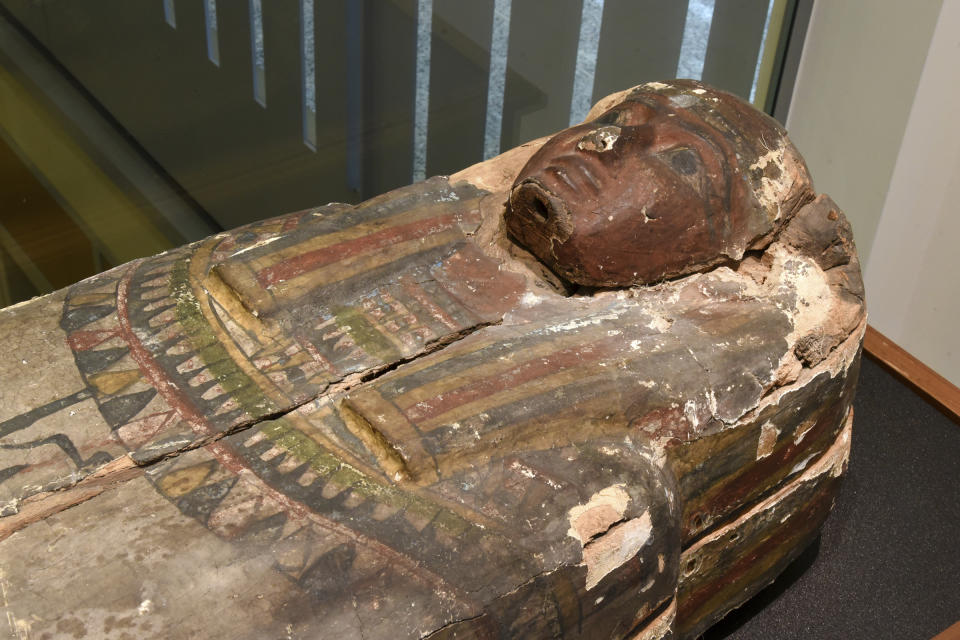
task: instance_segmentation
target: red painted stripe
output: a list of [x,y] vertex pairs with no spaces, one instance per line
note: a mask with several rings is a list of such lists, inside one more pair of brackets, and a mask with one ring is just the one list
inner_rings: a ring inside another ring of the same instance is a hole
[[257,281],[264,287],[279,283],[318,268],[352,257],[380,250],[402,242],[415,239],[450,229],[460,220],[454,213],[443,216],[421,220],[373,232],[364,236],[298,255],[261,270],[257,274]]
[[[204,446],[224,467],[275,500],[289,512],[301,517],[306,517],[323,528],[344,535],[385,558],[387,562],[404,567],[411,575],[436,589],[454,593],[465,602],[473,604],[463,593],[438,575],[421,566],[414,560],[377,540],[365,536],[318,513],[309,506],[278,491],[257,475],[241,456],[237,455],[223,441],[214,441]],[[199,435],[220,438],[225,434],[215,434],[203,415],[166,375],[132,331],[128,315],[129,280],[141,261],[135,261],[120,280],[117,291],[117,316],[120,322],[121,335],[128,343],[131,355],[148,379],[165,401],[183,417]]]
[[133,331],[129,319],[128,301],[130,280],[142,260],[133,262],[118,283],[117,292],[117,313],[120,335],[128,345],[131,357],[137,364],[146,378],[157,390],[165,402],[182,416],[196,432],[202,435],[213,435],[214,431],[210,427],[203,415],[172,381],[155,360],[149,350],[145,348]]
[[339,373],[337,370],[329,360],[322,355],[314,344],[307,339],[298,336],[297,341],[308,353],[308,354],[328,372],[335,375]]
[[120,334],[118,329],[110,329],[108,330],[78,330],[69,334],[67,341],[69,346],[72,351],[86,351],[91,349],[105,341]]
[[410,277],[402,277],[400,280],[403,289],[430,314],[432,318],[440,322],[450,329],[454,330],[458,330],[462,328],[456,321],[439,306],[435,304],[428,296],[425,290]]
[[465,404],[523,384],[558,371],[598,360],[610,353],[609,346],[615,341],[611,337],[596,342],[578,345],[557,351],[551,354],[525,361],[507,370],[480,379],[472,383],[438,395],[430,400],[422,401],[408,408],[404,413],[413,422],[432,418]]

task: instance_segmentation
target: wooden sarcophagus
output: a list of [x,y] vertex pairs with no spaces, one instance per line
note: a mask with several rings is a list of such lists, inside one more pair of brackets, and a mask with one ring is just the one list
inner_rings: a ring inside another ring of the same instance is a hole
[[855,384],[865,315],[859,265],[846,219],[829,197],[816,195],[802,159],[776,123],[735,97],[689,80],[643,85],[600,101],[584,123],[448,177],[433,178],[353,206],[335,204],[274,218],[124,266],[0,312],[0,568],[5,617],[12,633],[31,638],[692,638],[771,581],[815,536],[829,510],[848,456]]

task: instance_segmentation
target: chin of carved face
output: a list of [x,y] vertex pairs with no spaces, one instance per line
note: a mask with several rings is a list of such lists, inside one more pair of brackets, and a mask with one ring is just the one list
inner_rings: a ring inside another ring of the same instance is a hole
[[[750,127],[763,125],[764,130],[751,132],[777,142],[769,133],[770,125],[760,119],[740,118],[736,123],[746,129],[732,132],[727,123],[720,127],[703,116],[703,108],[718,109],[717,116],[731,120],[746,107],[736,98],[692,84],[700,93],[687,89],[671,95],[638,91],[591,122],[559,132],[530,159],[514,183],[506,216],[507,228],[512,237],[569,282],[591,286],[625,286],[650,283],[721,262],[728,257],[739,257],[753,239],[770,230],[771,221],[751,190],[743,163],[757,159],[740,157],[745,145],[737,145],[737,136],[751,135]],[[703,103],[717,96],[737,103],[732,110],[729,104]],[[685,108],[697,102],[699,111]]]

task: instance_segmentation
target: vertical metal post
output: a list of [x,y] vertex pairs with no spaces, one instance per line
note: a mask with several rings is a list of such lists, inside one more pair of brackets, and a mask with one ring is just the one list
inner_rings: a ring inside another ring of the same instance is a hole
[[165,22],[171,27],[175,29],[177,28],[174,0],[163,0],[163,10]]
[[413,158],[412,181],[416,182],[425,179],[426,165],[429,107],[429,97],[433,0],[418,0],[418,7],[416,49],[415,96],[413,143]]
[[598,51],[604,5],[604,0],[583,0],[581,19],[569,122],[571,126],[582,122],[589,111],[592,101]]
[[363,148],[364,104],[363,100],[364,72],[364,0],[349,0],[346,8],[347,52],[347,124],[346,173],[347,185],[350,190],[357,192],[360,197],[364,197],[363,186]]
[[220,63],[218,32],[217,9],[216,0],[204,0],[204,11],[207,51],[208,59],[215,65],[219,67]]
[[249,0],[249,13],[251,37],[252,72],[253,92],[255,101],[263,107],[266,107],[265,77],[265,59],[262,12],[261,0]]
[[316,91],[315,56],[314,0],[300,0],[301,52],[302,88],[302,131],[304,144],[313,151],[316,151]]
[[713,17],[715,5],[715,0],[688,0],[688,4],[676,77],[701,80],[705,61],[707,48]]
[[488,159],[499,154],[500,150],[505,86],[512,0],[495,0],[493,14],[493,23],[491,39],[489,72],[484,137],[483,159]]

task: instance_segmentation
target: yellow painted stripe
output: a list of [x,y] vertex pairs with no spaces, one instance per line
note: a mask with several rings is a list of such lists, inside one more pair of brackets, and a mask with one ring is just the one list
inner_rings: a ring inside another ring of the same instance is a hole
[[433,461],[423,447],[419,434],[414,427],[396,407],[377,393],[375,389],[364,387],[350,394],[348,398],[352,406],[358,411],[397,448],[404,459],[414,482],[421,485],[431,484],[437,480]]
[[574,442],[585,442],[605,437],[621,438],[629,433],[629,426],[617,405],[623,400],[615,393],[611,392],[577,404],[574,410],[565,409],[554,414],[537,416],[522,422],[502,426],[482,435],[468,447],[452,447],[449,452],[437,454],[437,464],[441,477],[448,477],[457,471],[475,466],[478,459],[497,459],[519,451],[535,451],[567,446]]
[[416,424],[422,432],[429,432],[448,424],[454,423],[467,418],[520,400],[551,391],[575,381],[591,377],[611,367],[600,367],[598,362],[563,370],[551,375],[533,379],[508,390],[500,391],[488,396],[458,406],[444,413]]
[[460,229],[452,229],[441,233],[414,239],[393,245],[389,249],[352,257],[320,268],[274,286],[272,290],[276,299],[292,300],[307,294],[319,287],[344,280],[415,254],[456,242],[464,237]]
[[[292,258],[348,241],[366,237],[377,232],[418,221],[453,213],[438,207],[423,206],[412,210],[407,210],[392,216],[360,223],[339,231],[315,236],[302,242],[261,255],[247,263],[253,271],[257,272]],[[230,264],[228,259],[224,264]]]
[[[394,403],[404,410],[418,403],[484,378],[503,373],[523,363],[536,358],[545,357],[569,347],[587,342],[592,339],[584,334],[568,333],[557,336],[544,336],[543,341],[470,368],[445,376],[440,379],[419,387],[413,388],[393,399]],[[456,355],[478,351],[497,342],[510,342],[510,336],[486,340],[481,343],[466,345],[468,349],[462,349]],[[428,359],[429,363],[421,363],[420,370],[430,365],[437,365],[451,358],[446,349]],[[413,372],[406,365],[402,371],[405,376]],[[436,356],[445,356],[435,360]]]

